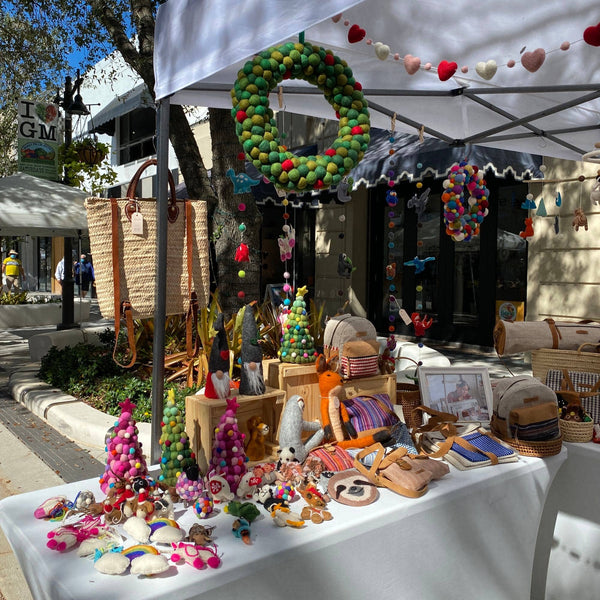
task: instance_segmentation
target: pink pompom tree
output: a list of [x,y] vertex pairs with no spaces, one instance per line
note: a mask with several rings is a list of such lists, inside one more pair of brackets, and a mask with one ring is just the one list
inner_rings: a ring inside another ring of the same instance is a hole
[[221,417],[218,426],[215,430],[215,437],[212,450],[211,471],[224,477],[228,483],[232,492],[235,493],[242,477],[247,471],[246,464],[248,460],[244,451],[244,435],[239,431],[237,420],[237,410],[239,406],[236,398],[226,399],[227,409]]
[[100,480],[101,489],[105,493],[116,481],[130,481],[137,477],[146,476],[148,472],[145,457],[142,451],[142,444],[138,438],[139,432],[133,417],[133,412],[136,406],[127,398],[124,402],[120,403],[121,413],[114,425],[107,433],[106,445],[107,461],[104,473]]

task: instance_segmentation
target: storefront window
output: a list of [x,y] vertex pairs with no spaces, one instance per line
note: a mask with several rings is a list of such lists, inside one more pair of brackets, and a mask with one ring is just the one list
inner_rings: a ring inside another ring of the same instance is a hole
[[52,237],[39,237],[38,240],[38,290],[47,292],[51,291],[53,273],[52,268],[51,252],[52,246]]

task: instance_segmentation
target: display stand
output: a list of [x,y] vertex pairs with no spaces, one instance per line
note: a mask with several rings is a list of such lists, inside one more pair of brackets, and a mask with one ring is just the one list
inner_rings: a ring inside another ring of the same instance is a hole
[[[214,430],[227,406],[226,399],[212,399],[202,395],[186,396],[185,406],[186,410],[186,431],[189,436],[191,447],[195,453],[201,470],[205,470],[211,457]],[[246,423],[249,418],[256,415],[260,416],[270,429],[266,442],[267,447],[273,452],[276,444],[276,433],[285,397],[283,390],[267,387],[265,394],[254,396],[239,395],[235,396],[239,405],[237,412],[238,427],[242,433],[248,435]]]
[[[284,390],[286,400],[297,393],[305,399],[304,419],[308,421],[320,419],[320,396],[317,373],[315,364],[301,365],[283,363],[276,359],[263,361],[263,370],[268,385]],[[392,404],[396,404],[396,378],[394,373],[369,377],[346,380],[343,384],[347,399],[362,395],[387,394]]]

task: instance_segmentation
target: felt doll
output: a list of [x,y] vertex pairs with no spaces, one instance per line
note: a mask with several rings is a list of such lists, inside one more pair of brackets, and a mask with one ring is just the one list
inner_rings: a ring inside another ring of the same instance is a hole
[[[266,390],[263,373],[262,364],[262,350],[259,344],[259,335],[253,309],[251,305],[247,305],[244,312],[242,326],[241,361],[241,375],[239,391],[240,395],[249,395],[256,396],[264,394]],[[254,460],[260,460],[264,457],[262,457]]]
[[519,233],[519,236],[525,239],[528,237],[532,237],[534,234],[533,223],[532,218],[526,218],[525,221],[525,230]]
[[247,421],[248,436],[245,445],[245,451],[246,455],[250,461],[260,461],[264,459],[266,451],[265,446],[265,438],[269,431],[269,426],[263,422],[262,417],[256,415],[251,417]]
[[213,340],[210,352],[207,377],[204,395],[208,398],[218,399],[224,399],[229,396],[230,388],[230,378],[229,374],[230,360],[229,351],[224,323],[224,317],[221,312],[217,317],[213,326],[217,333]]
[[[323,430],[318,422],[308,422],[303,419],[303,412],[305,404],[304,399],[298,395],[292,395],[287,401],[283,410],[280,422],[280,431],[279,436],[280,450],[278,451],[279,457],[279,463],[294,461],[302,463],[306,458],[311,450],[321,444],[324,434]],[[310,431],[315,433],[304,443],[302,440],[302,431]]]
[[342,384],[342,378],[337,369],[337,355],[328,362],[323,355],[319,355],[316,363],[321,401],[321,419],[324,431],[324,442],[335,442],[342,448],[363,448],[377,442],[385,444],[391,440],[390,430],[385,428],[357,433],[351,422],[347,411],[342,401],[345,394]]

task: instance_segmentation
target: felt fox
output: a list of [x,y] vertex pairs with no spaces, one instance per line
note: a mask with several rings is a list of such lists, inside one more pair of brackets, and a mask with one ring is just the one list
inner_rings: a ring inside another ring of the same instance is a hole
[[319,381],[321,421],[325,433],[324,442],[334,442],[342,448],[363,448],[378,442],[384,444],[390,440],[391,435],[387,428],[383,428],[357,433],[351,422],[346,408],[341,399],[344,394],[341,375],[337,371],[338,357],[334,356],[328,361],[322,354],[317,357],[316,367]]

